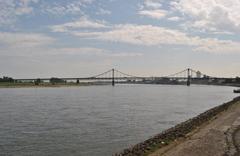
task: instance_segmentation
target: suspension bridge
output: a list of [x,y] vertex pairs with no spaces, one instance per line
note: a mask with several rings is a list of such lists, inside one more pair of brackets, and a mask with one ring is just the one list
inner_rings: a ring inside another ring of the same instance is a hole
[[[158,77],[147,77],[137,76],[125,73],[120,71],[116,69],[112,69],[97,75],[92,76],[88,77],[84,77],[64,78],[56,78],[58,79],[66,81],[76,81],[77,84],[81,81],[96,81],[100,82],[111,83],[113,87],[116,83],[148,83],[177,84],[182,83],[180,84],[185,84],[188,86],[190,86],[192,82],[196,83],[202,81],[216,80],[227,79],[225,78],[219,78],[208,76],[207,74],[203,74],[202,72],[194,70],[190,68],[188,68],[174,74]],[[49,81],[52,79],[50,78],[39,78],[37,79],[14,79],[16,82],[21,81],[31,81],[33,82],[37,80],[45,81]]]

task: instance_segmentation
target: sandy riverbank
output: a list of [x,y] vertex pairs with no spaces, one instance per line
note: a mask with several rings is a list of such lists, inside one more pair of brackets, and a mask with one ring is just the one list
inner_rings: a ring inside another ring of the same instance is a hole
[[151,138],[128,149],[126,149],[122,152],[115,155],[122,156],[163,156],[211,156],[236,155],[237,150],[234,146],[239,146],[237,141],[240,135],[239,127],[240,125],[240,97],[239,97],[229,102],[216,107],[207,111],[203,113],[198,116],[191,119],[165,131]]

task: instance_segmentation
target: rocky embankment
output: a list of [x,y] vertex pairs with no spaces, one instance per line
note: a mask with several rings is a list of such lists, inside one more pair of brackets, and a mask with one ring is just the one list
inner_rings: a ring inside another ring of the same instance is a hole
[[231,101],[223,104],[219,106],[213,108],[197,116],[177,125],[171,128],[166,130],[159,134],[147,140],[122,151],[122,152],[113,155],[116,156],[142,156],[146,155],[152,151],[159,149],[167,145],[177,139],[182,138],[183,138],[188,134],[200,126],[209,121],[219,114],[221,112],[228,110],[228,108],[239,101],[240,101],[240,97],[236,97],[238,98],[235,98]]

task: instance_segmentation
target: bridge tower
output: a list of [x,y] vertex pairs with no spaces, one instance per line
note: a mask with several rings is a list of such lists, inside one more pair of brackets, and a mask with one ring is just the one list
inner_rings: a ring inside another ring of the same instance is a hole
[[188,68],[187,71],[187,86],[190,86],[191,82],[191,77],[190,70],[192,69]]
[[114,69],[112,69],[112,86],[115,86],[115,82],[114,73]]

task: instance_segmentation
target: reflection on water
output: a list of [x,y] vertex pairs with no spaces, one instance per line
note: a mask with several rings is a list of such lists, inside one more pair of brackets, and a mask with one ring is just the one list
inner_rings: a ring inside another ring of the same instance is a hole
[[172,126],[198,114],[210,108],[232,99],[234,96],[232,87],[214,86],[194,86],[189,87],[185,86],[151,85],[118,85],[114,87],[110,86],[98,86],[55,88],[24,88],[0,89],[0,155],[31,155],[38,156],[47,155],[102,156],[109,156],[118,151],[129,146],[144,140]]

